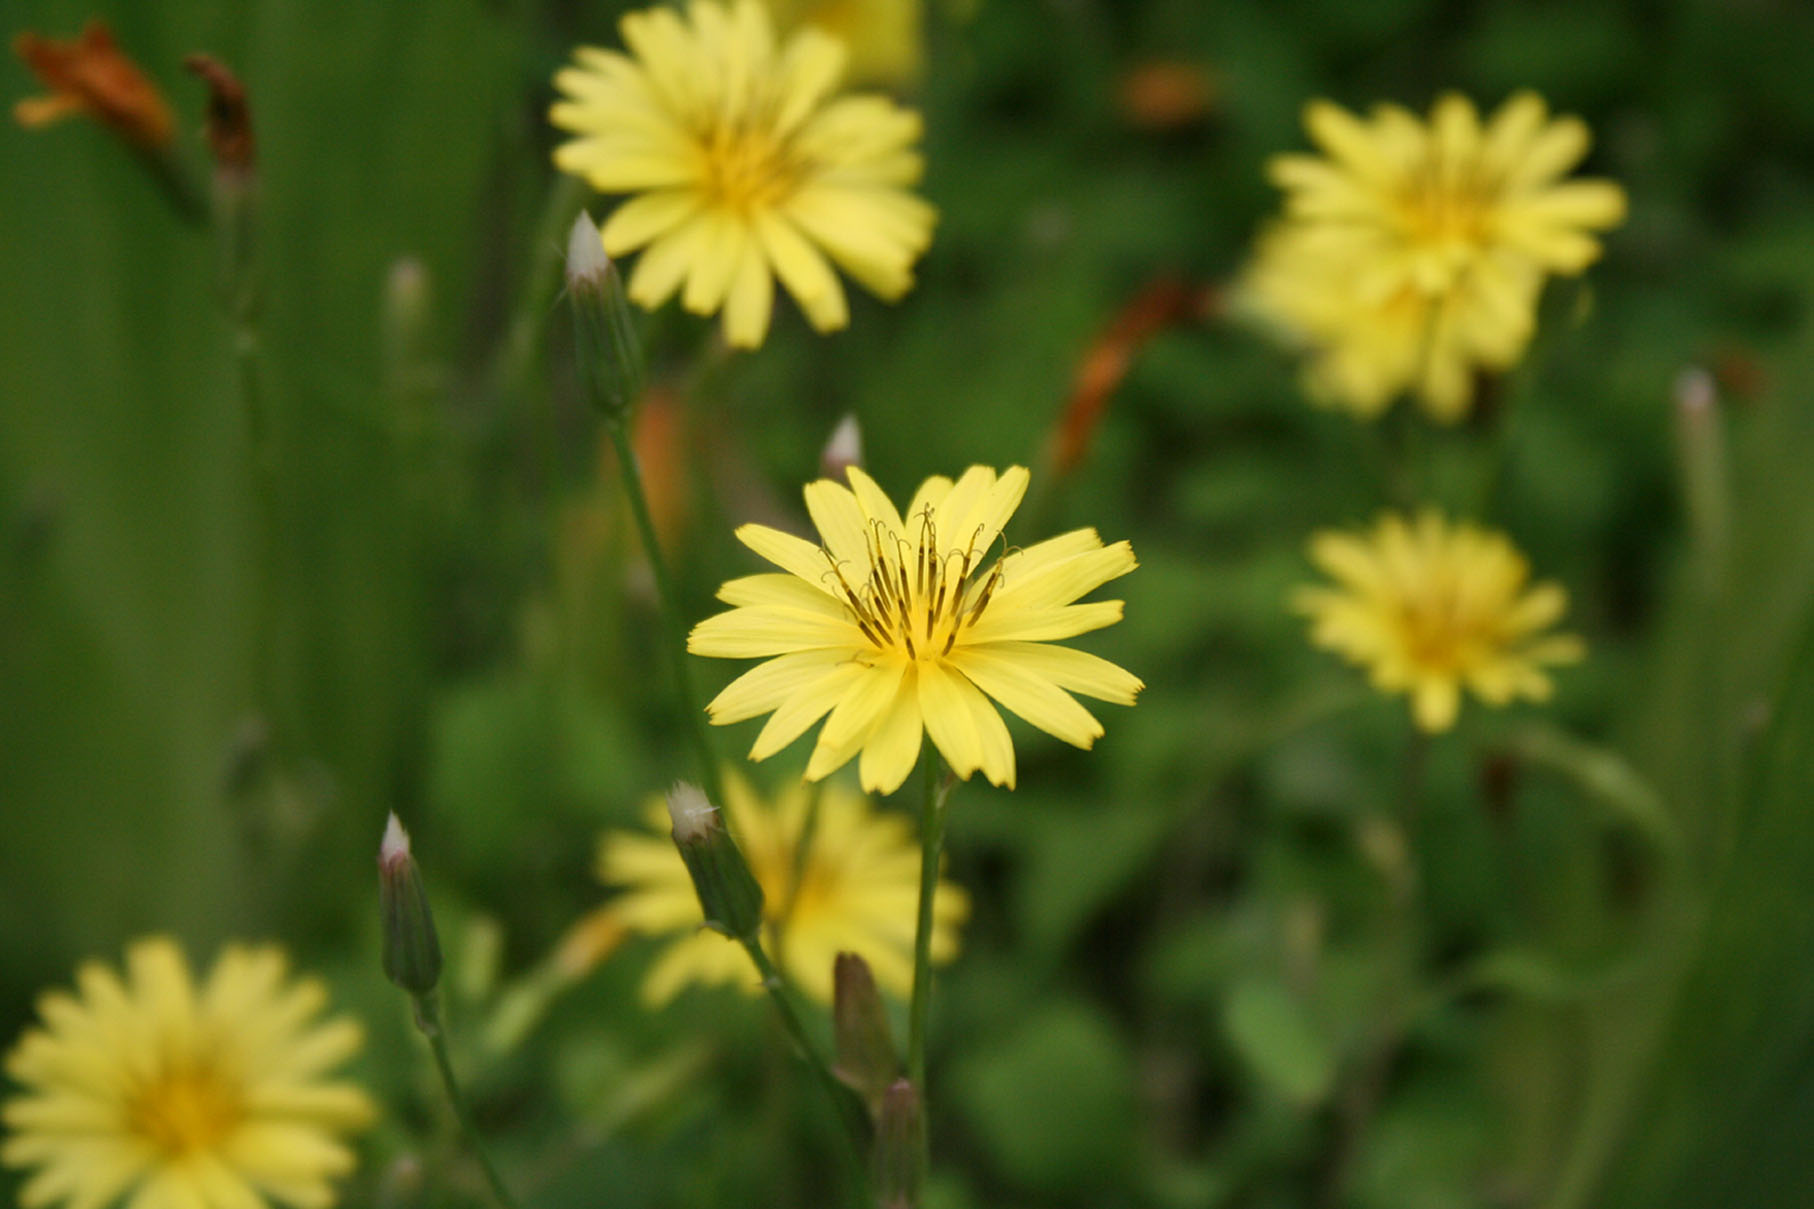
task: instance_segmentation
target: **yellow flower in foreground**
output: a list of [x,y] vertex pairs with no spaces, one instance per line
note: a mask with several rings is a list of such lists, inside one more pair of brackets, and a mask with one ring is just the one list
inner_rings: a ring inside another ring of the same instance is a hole
[[1373,685],[1384,693],[1409,693],[1416,724],[1425,731],[1443,731],[1454,725],[1464,685],[1489,705],[1504,705],[1516,698],[1547,700],[1553,687],[1542,665],[1576,662],[1585,651],[1576,636],[1542,634],[1566,610],[1566,593],[1551,581],[1529,586],[1529,565],[1505,537],[1464,524],[1452,525],[1430,510],[1410,522],[1396,515],[1384,515],[1370,537],[1324,530],[1311,538],[1310,557],[1338,586],[1301,588],[1294,599],[1297,609],[1313,618],[1312,641],[1368,668]]
[[[875,812],[866,798],[834,782],[818,789],[796,782],[770,803],[760,800],[741,779],[727,776],[725,812],[740,847],[765,895],[764,918],[778,962],[805,991],[823,1002],[831,1002],[833,964],[838,951],[855,951],[869,963],[880,986],[905,995],[911,990],[920,854],[916,835],[903,817]],[[761,989],[748,956],[737,942],[701,927],[701,907],[690,876],[670,838],[667,806],[657,800],[648,811],[655,834],[609,832],[601,841],[598,870],[603,881],[625,892],[602,911],[636,932],[680,934],[659,957],[642,990],[650,1004],[664,1004],[688,983],[738,984],[754,994]],[[942,881],[936,897],[932,957],[942,963],[956,954],[959,929],[968,912],[968,899],[961,888]]]
[[226,947],[203,984],[195,984],[182,951],[166,937],[139,940],[128,949],[125,979],[100,962],[85,963],[76,973],[77,992],[50,991],[39,1002],[42,1025],[28,1030],[5,1060],[7,1074],[25,1089],[0,1111],[9,1134],[0,1155],[9,1166],[35,1168],[20,1194],[24,1209],[63,1203],[71,1209],[98,1209],[124,1196],[130,1209],[256,1209],[270,1201],[307,1209],[321,1209],[336,1200],[330,1181],[352,1170],[355,1155],[336,1135],[369,1122],[373,1109],[363,1092],[348,1083],[326,1081],[327,1073],[358,1049],[362,1030],[347,1017],[318,1021],[327,993],[314,979],[287,982],[285,958],[276,948]]
[[990,697],[1033,725],[1083,749],[1091,746],[1103,727],[1070,693],[1131,705],[1143,684],[1136,676],[1097,656],[1049,643],[1116,623],[1122,616],[1122,601],[1073,602],[1137,566],[1127,541],[1105,547],[1094,530],[1079,530],[989,558],[1027,487],[1028,471],[972,466],[958,480],[930,477],[916,492],[903,517],[870,477],[853,466],[847,486],[824,478],[805,487],[805,499],[820,545],[755,523],[738,529],[738,540],[786,572],[752,575],[724,583],[718,598],[734,607],[695,626],[688,650],[706,656],[768,659],[727,686],[707,707],[714,723],[729,724],[773,711],[748,756],[765,760],[826,717],[805,773],[818,781],[861,753],[860,779],[867,791],[892,793],[912,770],[926,732],[956,774],[966,779],[979,768],[994,785],[1014,785],[1015,757],[1009,734]]
[[[1364,346],[1380,323],[1404,327],[1422,340],[1393,337],[1393,355],[1381,357],[1372,372],[1393,391],[1415,388],[1433,417],[1453,421],[1466,413],[1471,401],[1470,365],[1503,370],[1520,357],[1532,331],[1537,294],[1547,274],[1580,274],[1601,252],[1594,233],[1617,225],[1626,214],[1623,189],[1605,180],[1562,180],[1588,152],[1587,126],[1575,117],[1551,118],[1542,99],[1529,92],[1513,96],[1484,124],[1471,102],[1453,93],[1438,100],[1427,123],[1396,105],[1381,105],[1365,121],[1324,100],[1310,103],[1304,124],[1324,155],[1276,156],[1269,175],[1285,192],[1285,233],[1263,248],[1255,276],[1273,281],[1248,293],[1254,309],[1314,347]],[[1380,410],[1379,381],[1363,392],[1343,393],[1340,374],[1321,383],[1364,414]],[[1364,356],[1350,349],[1336,359]]]
[[904,84],[916,81],[922,71],[923,0],[764,0],[783,30],[812,24],[843,41],[849,50],[851,78],[885,84]]
[[768,13],[757,0],[740,0],[730,9],[710,0],[695,0],[685,15],[664,7],[628,14],[620,24],[630,55],[584,47],[554,81],[564,96],[550,111],[554,124],[578,136],[556,149],[555,164],[605,193],[635,193],[602,226],[603,247],[613,257],[644,248],[627,288],[631,299],[653,310],[679,290],[684,307],[702,316],[722,309],[725,337],[734,346],[758,347],[768,331],[777,276],[819,332],[845,327],[847,300],[827,257],[873,293],[892,301],[912,287],[912,264],[929,244],[935,211],[908,191],[922,175],[919,116],[878,95],[833,96],[846,62],[843,44],[816,28],[803,28],[777,47]]

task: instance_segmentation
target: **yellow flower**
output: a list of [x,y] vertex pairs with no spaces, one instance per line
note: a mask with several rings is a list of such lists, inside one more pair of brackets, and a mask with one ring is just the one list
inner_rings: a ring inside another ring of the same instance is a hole
[[849,50],[849,75],[854,79],[884,84],[908,84],[918,80],[923,64],[922,42],[923,0],[764,0],[782,30],[812,24],[844,42]]
[[[875,812],[868,799],[834,782],[818,789],[796,782],[771,802],[762,801],[739,777],[726,777],[726,815],[740,847],[764,893],[764,920],[778,962],[809,995],[830,1003],[834,960],[839,951],[855,951],[869,963],[880,985],[906,996],[912,987],[920,854],[916,835],[903,817]],[[659,800],[647,812],[656,835],[610,832],[600,841],[600,878],[625,892],[601,911],[635,932],[678,934],[658,959],[644,984],[643,995],[652,1006],[667,1002],[687,983],[738,984],[753,994],[761,989],[747,955],[736,941],[701,928],[701,907],[687,870],[668,835],[669,811]],[[942,880],[936,897],[932,957],[940,963],[954,957],[969,901],[961,888]]]
[[203,984],[195,985],[183,952],[168,938],[152,937],[128,947],[125,980],[100,962],[85,963],[77,972],[75,994],[53,990],[39,1001],[42,1026],[28,1029],[6,1059],[6,1072],[25,1089],[0,1110],[9,1133],[0,1156],[10,1166],[37,1168],[20,1193],[24,1209],[63,1203],[70,1209],[96,1209],[124,1196],[132,1209],[257,1209],[271,1201],[306,1209],[323,1209],[336,1199],[330,1181],[352,1170],[355,1155],[336,1135],[369,1122],[373,1108],[359,1088],[324,1077],[358,1048],[362,1032],[350,1018],[316,1019],[327,1001],[322,985],[311,979],[287,983],[285,958],[278,949],[228,946]]
[[1427,732],[1443,731],[1454,725],[1464,685],[1488,705],[1504,705],[1516,698],[1545,701],[1553,688],[1541,665],[1576,662],[1585,653],[1578,637],[1541,633],[1565,612],[1566,593],[1551,581],[1528,586],[1529,565],[1505,537],[1464,524],[1450,525],[1437,513],[1425,510],[1412,524],[1397,515],[1383,515],[1371,537],[1324,530],[1311,538],[1310,557],[1338,586],[1301,588],[1295,597],[1295,608],[1313,618],[1311,641],[1369,669],[1373,685],[1384,693],[1409,693],[1416,725]]
[[[1262,251],[1257,275],[1276,279],[1249,295],[1256,309],[1315,348],[1351,346],[1334,358],[1352,363],[1383,320],[1392,335],[1392,356],[1379,356],[1362,376],[1370,389],[1345,397],[1361,412],[1379,410],[1378,392],[1415,388],[1433,417],[1451,421],[1465,414],[1471,402],[1471,365],[1504,370],[1521,355],[1533,328],[1536,297],[1546,274],[1578,274],[1600,255],[1596,233],[1623,221],[1626,197],[1617,184],[1601,180],[1562,180],[1589,150],[1588,128],[1573,116],[1551,119],[1541,98],[1529,92],[1512,96],[1484,125],[1471,102],[1453,93],[1438,100],[1426,123],[1400,107],[1381,104],[1366,121],[1324,100],[1307,106],[1304,124],[1324,155],[1283,155],[1271,161],[1270,178],[1285,191],[1286,235]],[[1323,388],[1339,394],[1343,375],[1322,376]]]
[[981,769],[993,784],[1013,786],[1016,762],[1009,734],[990,697],[1039,729],[1086,749],[1103,733],[1100,723],[1069,694],[1075,692],[1118,704],[1132,704],[1143,682],[1111,662],[1049,642],[1110,625],[1122,618],[1122,601],[1072,602],[1137,566],[1127,541],[1105,547],[1094,530],[1076,530],[1023,549],[1009,547],[992,564],[988,559],[1028,485],[1027,470],[971,467],[955,482],[940,475],[924,481],[903,516],[861,469],[849,469],[849,487],[825,478],[805,487],[806,507],[820,535],[820,545],[758,524],[740,527],[738,540],[785,571],[730,580],[718,597],[734,607],[695,626],[688,649],[704,656],[768,659],[730,684],[707,706],[714,722],[725,725],[773,711],[748,756],[757,761],[776,753],[828,713],[805,774],[818,781],[861,753],[860,776],[864,789],[887,794],[902,784],[918,757],[924,731],[960,778]]
[[711,0],[696,0],[684,15],[665,7],[627,14],[620,26],[631,55],[584,47],[554,81],[565,97],[550,110],[554,124],[578,136],[555,150],[555,163],[603,192],[636,194],[617,208],[602,228],[603,247],[613,257],[644,248],[629,282],[629,296],[647,309],[659,307],[679,289],[684,307],[702,316],[722,309],[725,337],[734,346],[758,347],[768,331],[777,276],[819,332],[845,327],[847,300],[827,257],[880,298],[896,300],[912,286],[912,264],[929,244],[935,211],[908,191],[922,175],[919,116],[878,95],[833,96],[846,61],[843,45],[818,29],[802,28],[778,47],[767,12],[757,0],[740,0],[729,9]]
[[1526,266],[1505,266],[1506,296],[1517,304],[1498,312],[1481,310],[1464,290],[1431,297],[1407,284],[1386,298],[1370,298],[1358,288],[1364,269],[1343,232],[1286,224],[1267,233],[1236,292],[1237,307],[1274,329],[1281,340],[1304,354],[1304,390],[1318,404],[1345,408],[1364,420],[1378,417],[1403,390],[1417,393],[1429,415],[1446,422],[1462,418],[1470,404],[1476,371],[1502,372],[1515,365],[1530,340],[1542,274]]

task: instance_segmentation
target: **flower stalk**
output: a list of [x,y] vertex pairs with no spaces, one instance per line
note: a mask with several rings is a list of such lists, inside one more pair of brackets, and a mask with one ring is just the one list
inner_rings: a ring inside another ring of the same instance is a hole
[[407,834],[393,812],[379,850],[380,900],[383,943],[382,963],[387,977],[410,996],[415,1024],[428,1043],[445,1094],[466,1145],[479,1164],[489,1188],[502,1209],[520,1209],[485,1146],[451,1062],[438,991],[442,960],[431,910]]
[[705,926],[737,941],[750,957],[797,1054],[811,1068],[838,1111],[857,1155],[868,1142],[868,1120],[852,1092],[838,1080],[829,1062],[812,1039],[794,1003],[791,991],[762,944],[763,891],[717,810],[699,789],[681,782],[668,795],[673,840],[687,868],[704,915]]
[[921,815],[921,875],[915,938],[913,990],[910,1003],[907,1077],[919,1103],[917,1172],[922,1185],[929,1166],[929,1131],[925,1123],[925,1056],[931,992],[931,948],[935,905],[945,828],[945,814],[954,780],[935,750],[927,752],[924,763],[924,796]]
[[720,771],[686,657],[686,626],[680,612],[677,590],[663,554],[631,439],[629,420],[644,385],[642,356],[618,271],[603,251],[599,234],[589,215],[581,211],[570,232],[567,281],[574,318],[579,377],[588,402],[602,418],[620,468],[620,479],[655,584],[676,691],[699,767],[700,780],[710,802],[726,800]]

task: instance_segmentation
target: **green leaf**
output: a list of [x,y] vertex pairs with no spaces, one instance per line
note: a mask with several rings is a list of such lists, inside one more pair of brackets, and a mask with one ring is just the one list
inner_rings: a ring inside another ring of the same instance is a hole
[[1261,1083],[1289,1101],[1307,1108],[1321,1102],[1328,1096],[1337,1070],[1333,1048],[1311,1017],[1302,1001],[1281,983],[1266,977],[1253,977],[1236,984],[1225,1005],[1223,1023],[1228,1040]]

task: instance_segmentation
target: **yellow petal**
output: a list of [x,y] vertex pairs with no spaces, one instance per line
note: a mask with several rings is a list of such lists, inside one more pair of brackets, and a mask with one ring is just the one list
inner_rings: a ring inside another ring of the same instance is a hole
[[891,794],[907,779],[919,757],[924,727],[919,704],[917,664],[909,666],[898,687],[895,699],[877,722],[862,751],[859,773],[862,786],[867,791],[882,794]]
[[1100,722],[1063,690],[1047,679],[1031,672],[1014,660],[995,653],[992,648],[961,648],[952,652],[949,660],[982,691],[1028,723],[1076,747],[1087,749],[1104,733]]
[[695,625],[688,638],[687,649],[694,654],[725,658],[763,658],[802,650],[825,649],[856,649],[866,644],[861,632],[852,622],[804,615],[797,611],[747,607],[734,609],[707,618]]

